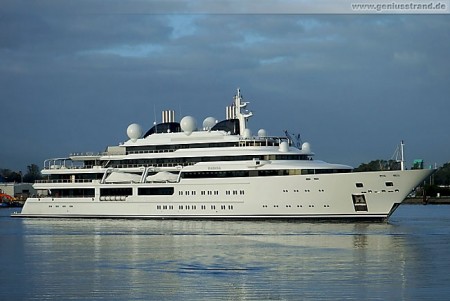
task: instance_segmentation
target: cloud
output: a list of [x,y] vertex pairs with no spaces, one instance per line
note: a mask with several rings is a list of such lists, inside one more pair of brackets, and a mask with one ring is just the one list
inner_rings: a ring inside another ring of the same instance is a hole
[[[165,9],[176,9],[176,1],[134,1],[130,7],[123,7],[122,1],[108,1],[108,7],[101,1],[41,1],[25,6],[18,1],[6,1],[0,21],[0,80],[4,88],[0,89],[3,117],[0,133],[9,146],[0,150],[0,167],[26,166],[52,156],[63,156],[74,151],[97,151],[126,139],[125,131],[128,124],[137,122],[149,127],[162,109],[176,109],[178,118],[189,113],[199,120],[211,115],[221,118],[237,87],[241,87],[256,114],[251,121],[254,133],[263,126],[271,135],[279,135],[286,129],[302,132],[304,138],[313,142],[315,152],[323,159],[357,165],[360,160],[370,161],[390,152],[398,141],[405,139],[410,150],[424,153],[426,157],[441,162],[448,160],[442,146],[438,149],[428,147],[445,135],[449,91],[450,20],[445,16],[338,15],[178,14],[156,13]],[[156,10],[148,14],[151,4]],[[16,156],[19,150],[24,154]]]

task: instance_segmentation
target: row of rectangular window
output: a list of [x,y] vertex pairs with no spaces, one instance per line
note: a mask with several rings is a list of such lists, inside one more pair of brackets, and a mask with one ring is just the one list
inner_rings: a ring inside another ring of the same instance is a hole
[[[174,187],[141,187],[143,188],[138,188],[138,195],[173,195],[174,193]],[[101,189],[100,190],[100,196],[128,196],[133,194],[132,192],[132,188],[103,188]]]
[[[53,189],[50,194],[50,196],[58,197],[62,198],[77,197],[95,197],[95,189],[87,188],[89,189]],[[174,195],[174,187],[144,187],[142,188],[138,188],[138,195]],[[128,196],[133,195],[132,188],[101,188],[100,191],[100,197],[124,197]],[[226,191],[225,194],[228,195],[238,195],[238,194],[242,195],[246,194],[244,190],[239,191],[235,190],[233,191]],[[219,191],[201,191],[200,194],[203,195],[219,195]],[[179,191],[179,195],[190,195],[194,196],[198,193],[195,191]]]
[[[227,195],[244,195],[245,193],[245,191],[244,190],[236,191],[238,190],[234,190],[232,191],[229,190],[225,191],[226,196]],[[219,191],[215,190],[217,191],[201,191],[200,193],[202,196],[209,195],[209,196],[214,195],[219,195]],[[196,191],[180,191],[177,193],[181,196],[184,195],[188,196],[190,195],[194,196],[197,194]]]
[[[285,169],[281,170],[245,170],[223,171],[210,171],[188,172],[182,172],[181,175],[182,178],[219,178],[242,177],[254,177],[277,176],[304,175],[315,174],[345,173],[352,171],[350,169]],[[314,178],[314,180],[319,180],[319,178]]]
[[[386,187],[390,187],[394,186],[393,182],[387,181],[386,183],[385,181],[385,185]],[[364,186],[364,184],[360,182],[356,183],[355,184],[358,189],[359,188],[363,188]]]
[[[178,208],[180,210],[195,210],[197,209],[197,205],[179,205]],[[156,206],[157,210],[173,210],[175,206],[171,205],[158,205]],[[231,210],[235,209],[233,205],[221,205],[220,209],[223,210],[227,210],[225,209]],[[202,210],[206,210],[208,206],[204,205],[200,205],[200,209]],[[216,205],[210,205],[210,209],[212,210],[216,210]]]

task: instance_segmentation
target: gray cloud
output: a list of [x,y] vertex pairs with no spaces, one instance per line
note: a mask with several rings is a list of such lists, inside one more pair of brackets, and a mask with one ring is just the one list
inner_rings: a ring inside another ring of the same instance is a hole
[[[254,132],[263,126],[273,135],[280,135],[284,129],[301,132],[304,139],[312,142],[315,151],[321,159],[356,165],[364,161],[390,156],[400,140],[405,138],[410,159],[418,157],[440,164],[448,160],[449,141],[447,124],[449,85],[450,21],[446,16],[376,15],[280,15],[170,14],[146,13],[149,3],[136,1],[131,8],[120,7],[120,2],[111,1],[111,8],[105,9],[103,1],[67,2],[39,1],[40,6],[24,8],[16,1],[6,2],[0,20],[0,95],[3,117],[0,133],[6,143],[0,150],[0,168],[21,168],[30,163],[40,163],[46,157],[63,156],[76,151],[101,151],[108,145],[125,140],[125,127],[135,121],[148,128],[162,109],[174,108],[179,116],[191,113],[199,119],[212,115],[221,118],[237,87],[241,87],[255,112],[251,125]],[[150,1],[156,8],[177,3]],[[144,6],[143,13],[135,13],[140,3]]]

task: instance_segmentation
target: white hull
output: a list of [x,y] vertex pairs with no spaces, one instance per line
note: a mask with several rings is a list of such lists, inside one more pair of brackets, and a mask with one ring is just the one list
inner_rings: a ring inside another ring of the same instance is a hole
[[[82,198],[61,198],[53,197],[29,198],[18,217],[111,218],[123,218],[180,219],[184,218],[199,219],[377,219],[382,220],[388,218],[409,193],[427,177],[431,174],[433,170],[408,170],[406,171],[392,171],[334,174],[278,176],[245,178],[183,179],[177,183],[100,184],[99,180],[82,185],[87,188],[94,188],[96,192],[94,197]],[[104,199],[99,198],[100,188],[111,187],[131,187],[134,195]],[[138,196],[137,190],[144,187],[174,187],[172,195],[154,195]],[[71,186],[61,183],[60,188]],[[361,183],[363,187],[357,187],[356,183]]]

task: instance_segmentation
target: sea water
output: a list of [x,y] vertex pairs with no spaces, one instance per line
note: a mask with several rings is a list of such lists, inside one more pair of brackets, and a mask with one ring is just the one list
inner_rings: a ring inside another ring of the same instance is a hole
[[262,221],[141,220],[85,219],[19,219],[10,217],[13,209],[0,209],[0,300],[441,300],[450,299],[450,206],[424,205],[402,205],[387,223],[349,223]]

